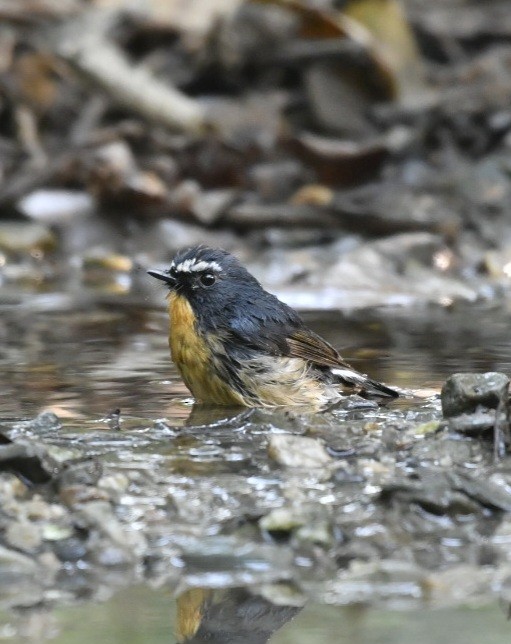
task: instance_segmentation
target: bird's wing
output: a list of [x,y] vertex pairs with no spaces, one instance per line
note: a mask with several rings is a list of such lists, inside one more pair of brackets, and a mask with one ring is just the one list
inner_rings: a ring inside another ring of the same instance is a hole
[[327,367],[344,385],[360,387],[364,390],[385,396],[394,397],[398,395],[396,391],[360,373],[351,367],[330,344],[305,326],[292,332],[286,339],[290,357],[298,357],[309,361],[320,367]]
[[309,362],[321,370],[329,370],[339,383],[393,397],[398,394],[382,384],[372,380],[352,368],[331,345],[305,326],[298,313],[268,293],[263,292],[253,304],[258,305],[250,308],[237,301],[235,308],[230,313],[228,326],[225,328],[226,336],[233,340],[240,359],[254,351],[276,356],[300,358]]
[[306,327],[295,312],[281,304],[277,316],[271,315],[261,316],[261,306],[258,311],[259,317],[239,316],[230,321],[229,332],[241,346],[266,352],[275,356],[294,357],[304,359],[320,367],[332,368],[351,369],[335,349],[318,335]]
[[378,382],[371,379],[352,368],[331,345],[305,326],[298,317],[289,317],[286,321],[282,316],[279,320],[272,319],[268,316],[263,321],[244,318],[231,322],[230,332],[237,340],[240,346],[252,350],[262,351],[275,356],[298,358],[308,361],[320,369],[329,370],[334,377],[341,383],[349,387],[359,387],[363,390],[390,397],[394,397],[398,395],[395,391]]
[[350,365],[345,362],[337,351],[328,343],[319,336],[306,327],[304,327],[293,331],[287,336],[286,341],[289,351],[289,356],[302,358],[321,366],[336,368],[337,367],[351,369]]

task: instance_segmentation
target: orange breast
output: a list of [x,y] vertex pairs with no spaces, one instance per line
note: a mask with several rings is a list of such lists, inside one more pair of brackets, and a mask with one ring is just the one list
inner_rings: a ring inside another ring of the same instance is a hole
[[169,313],[170,319],[169,342],[172,357],[186,385],[198,401],[212,404],[227,405],[244,405],[242,397],[219,377],[214,367],[214,358],[210,347],[216,344],[213,337],[211,342],[207,342],[197,330],[196,318],[191,306],[185,297],[172,291],[169,297]]

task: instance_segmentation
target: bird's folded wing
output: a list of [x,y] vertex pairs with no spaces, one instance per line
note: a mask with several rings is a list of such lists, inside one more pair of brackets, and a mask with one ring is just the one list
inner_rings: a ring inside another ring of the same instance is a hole
[[348,369],[352,369],[332,346],[315,333],[292,318],[273,320],[267,316],[262,324],[260,319],[240,318],[230,322],[229,336],[235,338],[236,342],[246,347],[261,350],[271,355],[300,358],[311,362],[321,367]]
[[301,358],[312,362],[320,366],[351,369],[350,365],[345,362],[337,351],[333,347],[320,337],[307,328],[303,328],[294,331],[288,336],[286,340],[289,350],[289,356]]
[[328,367],[333,375],[338,377],[341,382],[351,387],[356,386],[361,387],[368,392],[393,398],[398,396],[398,392],[381,383],[377,382],[358,372],[345,362],[337,351],[319,336],[305,327],[292,332],[287,338],[287,343],[290,357],[298,357],[312,362],[319,367]]

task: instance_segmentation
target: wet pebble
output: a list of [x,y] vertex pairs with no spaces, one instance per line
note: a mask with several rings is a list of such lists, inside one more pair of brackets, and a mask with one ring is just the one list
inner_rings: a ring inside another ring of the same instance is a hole
[[89,458],[76,462],[69,462],[65,464],[65,468],[60,477],[60,485],[63,487],[75,486],[79,485],[86,486],[94,486],[99,480],[102,474],[102,467],[99,461],[93,458]]
[[478,409],[473,413],[466,413],[458,415],[449,419],[449,428],[453,431],[475,436],[479,435],[493,429],[496,421],[496,412],[492,409]]
[[280,465],[291,468],[302,468],[306,469],[323,468],[327,467],[333,463],[333,460],[322,443],[318,440],[302,436],[296,436],[287,434],[271,435],[268,446],[268,453],[270,457]]
[[300,509],[296,508],[285,507],[283,508],[277,508],[273,510],[268,514],[260,519],[259,526],[264,530],[269,532],[280,531],[289,532],[295,528],[303,525],[307,521],[307,517]]
[[450,472],[449,477],[453,486],[463,492],[470,498],[475,500],[485,507],[501,510],[507,512],[511,512],[511,489],[500,477],[493,477],[489,478],[470,474],[460,469]]
[[89,213],[93,209],[94,203],[92,198],[86,192],[74,190],[52,189],[40,189],[30,193],[18,202],[19,209],[26,215],[31,218],[41,222],[52,223],[60,223],[69,221],[73,221],[75,217]]
[[77,561],[86,557],[87,553],[87,548],[83,540],[76,537],[69,537],[55,542],[53,545],[53,550],[55,554],[60,561],[71,562]]
[[5,542],[12,547],[23,551],[27,553],[35,553],[40,547],[42,543],[42,539],[41,530],[38,525],[27,521],[15,521],[8,526],[4,533]]
[[120,472],[116,472],[108,475],[102,476],[99,480],[97,484],[99,488],[104,490],[109,493],[113,493],[118,494],[126,492],[129,486],[130,482],[128,476]]
[[441,422],[437,420],[430,420],[419,425],[413,428],[411,433],[416,436],[433,434],[439,430],[441,426]]
[[59,495],[60,501],[70,508],[72,508],[78,505],[89,503],[96,501],[108,501],[110,497],[106,491],[92,486],[82,485],[72,485],[61,488]]
[[109,540],[113,547],[122,549],[126,556],[133,558],[141,555],[147,550],[147,543],[143,534],[131,531],[117,519],[110,504],[104,501],[93,501],[84,505],[79,511],[78,517],[84,527],[97,530],[101,534]]
[[37,433],[41,433],[58,430],[61,426],[60,421],[56,414],[50,411],[45,411],[38,415],[35,419],[25,424],[25,429]]
[[331,527],[327,521],[314,521],[298,528],[295,536],[297,541],[311,543],[326,546],[330,546],[333,542],[333,537]]
[[17,222],[0,222],[0,248],[8,253],[23,254],[51,251],[57,246],[57,240],[53,233],[45,226],[37,223]]
[[122,567],[132,565],[133,560],[126,551],[125,549],[108,544],[96,549],[93,555],[93,560],[99,565],[107,567]]
[[8,498],[21,498],[25,496],[28,490],[27,486],[18,478],[13,475],[6,473],[0,474],[0,500],[3,501]]
[[363,398],[357,395],[351,395],[342,399],[342,401],[336,406],[336,410],[352,411],[355,410],[374,410],[378,409],[378,405],[376,401]]
[[32,498],[27,500],[23,505],[25,515],[29,520],[45,521],[59,519],[65,515],[65,510],[59,505],[53,503],[49,503],[36,493]]
[[496,372],[488,372],[482,374],[462,373],[454,374],[448,378],[443,387],[441,395],[442,409],[445,418],[450,418],[462,414],[475,412],[479,406],[491,409],[496,409],[503,398],[508,395],[509,379],[505,374]]
[[0,544],[0,586],[4,580],[5,581],[10,579],[12,582],[12,577],[18,575],[31,575],[35,578],[38,572],[38,567],[36,562],[30,557],[10,549]]
[[46,541],[59,541],[67,539],[73,534],[73,528],[69,525],[61,525],[53,523],[48,523],[43,526],[42,531],[42,538]]
[[47,455],[46,451],[43,447],[33,443],[25,442],[18,442],[5,445],[0,445],[0,471],[9,471],[21,476],[32,483],[46,483],[51,480],[58,468]]

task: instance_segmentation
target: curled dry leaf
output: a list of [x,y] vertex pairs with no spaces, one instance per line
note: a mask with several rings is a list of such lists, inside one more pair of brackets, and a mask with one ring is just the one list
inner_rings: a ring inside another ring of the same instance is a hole
[[304,133],[294,138],[292,145],[301,158],[313,167],[320,181],[328,185],[354,185],[375,177],[388,155],[388,151],[383,143],[376,141],[365,143],[357,143],[341,139],[328,138],[308,133]]
[[[416,95],[417,89],[423,82],[424,74],[414,37],[400,6],[395,0],[353,0],[347,4],[343,12],[308,5],[300,0],[252,0],[261,3],[279,5],[300,16],[302,22],[300,35],[305,38],[331,39],[336,38],[347,38],[357,43],[366,53],[368,59],[371,63],[383,98],[395,100],[404,100]],[[338,69],[341,79],[346,73],[346,69]]]

